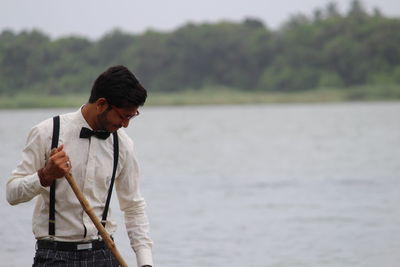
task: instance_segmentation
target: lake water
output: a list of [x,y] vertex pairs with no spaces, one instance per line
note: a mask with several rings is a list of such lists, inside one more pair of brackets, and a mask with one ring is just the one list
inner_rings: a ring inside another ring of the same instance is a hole
[[[142,173],[142,192],[147,201],[154,248],[155,266],[164,267],[244,266],[255,267],[357,267],[399,267],[400,260],[400,103],[383,103],[320,104],[177,107],[144,107],[140,116],[131,123],[128,132],[135,142]],[[34,201],[13,207],[9,206],[5,199],[5,184],[9,175],[20,159],[20,154],[29,129],[35,124],[48,117],[76,109],[64,110],[20,110],[0,111],[0,137],[2,141],[0,153],[1,196],[0,207],[0,237],[1,243],[0,266],[31,266],[34,250],[34,239],[30,229]],[[116,199],[112,203],[119,225],[116,237],[117,246],[131,266],[136,266],[134,255],[130,248]]]

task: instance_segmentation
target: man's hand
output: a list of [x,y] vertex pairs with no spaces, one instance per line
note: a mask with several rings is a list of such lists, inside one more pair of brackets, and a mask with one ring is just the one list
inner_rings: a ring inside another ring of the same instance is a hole
[[51,155],[44,168],[40,169],[38,173],[42,186],[48,186],[52,184],[55,179],[61,178],[71,171],[71,166],[68,155],[63,151],[64,145],[62,145],[57,148],[52,150]]

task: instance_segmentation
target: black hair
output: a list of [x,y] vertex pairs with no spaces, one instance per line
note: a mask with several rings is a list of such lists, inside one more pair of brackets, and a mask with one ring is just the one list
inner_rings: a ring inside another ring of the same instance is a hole
[[120,65],[109,67],[106,71],[105,71],[95,80],[91,90],[91,94],[89,99],[89,103],[93,103],[100,98],[105,98],[109,104],[113,105],[120,108],[135,107],[143,106],[147,97],[147,91],[140,83],[132,72],[124,66]]

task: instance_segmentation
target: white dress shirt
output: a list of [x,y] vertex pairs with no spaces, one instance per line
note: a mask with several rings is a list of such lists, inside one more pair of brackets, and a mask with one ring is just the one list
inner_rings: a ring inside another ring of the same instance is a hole
[[[113,167],[113,140],[112,135],[104,141],[93,136],[89,138],[79,138],[81,128],[86,127],[91,129],[80,110],[60,116],[60,128],[59,145],[64,144],[64,150],[70,158],[72,168],[71,173],[96,214],[101,219],[105,204],[111,179]],[[7,184],[7,201],[13,205],[29,201],[37,196],[32,223],[33,232],[37,240],[49,238],[48,230],[49,210],[49,195],[50,187],[41,186],[37,171],[44,166],[50,154],[53,128],[53,120],[51,118],[42,122],[31,129],[22,156],[22,160],[13,172]],[[147,265],[152,265],[152,241],[148,235],[149,225],[145,210],[145,202],[139,191],[139,178],[138,165],[134,154],[133,142],[121,128],[118,132],[119,142],[119,158],[115,181],[115,190],[118,197],[120,208],[124,213],[126,227],[132,247],[136,254],[138,266]],[[98,232],[88,215],[84,211],[65,178],[56,179],[55,226],[55,240],[64,241],[81,241],[98,239]],[[108,233],[113,234],[116,229],[116,224],[111,217],[111,209],[109,209],[106,226]]]

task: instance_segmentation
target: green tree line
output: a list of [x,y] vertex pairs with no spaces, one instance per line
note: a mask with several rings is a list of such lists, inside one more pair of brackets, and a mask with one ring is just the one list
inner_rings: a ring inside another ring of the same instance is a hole
[[400,85],[400,19],[387,17],[376,8],[370,12],[365,9],[360,1],[354,0],[345,12],[341,12],[333,2],[309,15],[300,14],[290,17],[278,30],[271,30],[258,18],[248,18],[241,22],[222,21],[217,23],[187,24],[171,32],[148,31],[140,34],[130,34],[117,29],[104,35],[98,40],[94,41],[84,37],[72,36],[54,39],[37,30],[17,32],[5,30],[0,33],[0,95],[12,95],[23,93],[54,95],[75,94],[87,91],[96,76],[110,65],[121,64],[128,66],[149,90],[163,92],[177,92],[189,89],[196,90],[212,86],[230,87],[248,91],[265,91],[294,92],[328,87],[345,89],[350,87],[362,85]]

